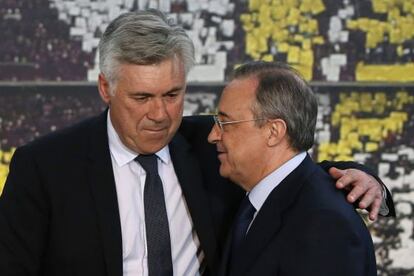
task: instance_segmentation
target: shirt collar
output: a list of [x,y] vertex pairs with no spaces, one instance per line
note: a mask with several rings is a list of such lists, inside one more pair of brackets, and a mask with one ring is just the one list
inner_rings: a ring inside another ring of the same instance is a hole
[[269,195],[273,190],[277,186],[295,169],[302,163],[306,156],[306,152],[301,152],[289,160],[280,167],[267,176],[263,179],[252,189],[248,195],[251,202],[258,212],[262,206]]
[[[118,166],[121,167],[127,164],[135,159],[139,154],[130,149],[123,144],[119,137],[119,136],[114,128],[110,118],[110,108],[107,115],[107,127],[108,141],[111,154],[114,158]],[[159,151],[155,153],[157,156],[163,163],[168,164],[171,160],[168,145],[167,145]]]

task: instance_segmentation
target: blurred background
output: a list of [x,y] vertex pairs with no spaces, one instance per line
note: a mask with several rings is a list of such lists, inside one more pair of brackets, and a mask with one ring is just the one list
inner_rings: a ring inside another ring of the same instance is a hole
[[317,142],[312,151],[314,160],[352,160],[363,163],[375,170],[393,193],[397,214],[396,218],[381,219],[369,225],[375,243],[379,275],[414,275],[414,0],[196,0],[0,0],[0,194],[8,173],[8,166],[15,148],[38,137],[99,113],[105,108],[99,97],[96,82],[99,71],[98,66],[97,43],[108,22],[123,12],[149,8],[156,8],[168,13],[170,18],[183,26],[196,45],[196,67],[190,72],[185,104],[185,115],[213,113],[221,91],[233,68],[243,62],[251,60],[284,61],[297,68],[311,84],[319,99],[319,112],[317,126]]

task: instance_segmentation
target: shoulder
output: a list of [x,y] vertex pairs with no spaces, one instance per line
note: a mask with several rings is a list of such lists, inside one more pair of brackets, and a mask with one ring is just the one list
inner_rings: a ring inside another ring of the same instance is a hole
[[[349,237],[355,240],[361,239],[365,240],[368,232],[361,218],[350,203],[347,202],[343,191],[336,189],[334,180],[324,171],[318,167],[304,180],[303,187],[297,197],[294,204],[286,216],[286,221],[293,233],[295,228],[304,239],[310,239],[318,237],[322,240],[335,240],[339,238]],[[306,225],[306,227],[301,226]]]
[[321,168],[314,163],[309,156],[281,183],[279,190],[286,198],[289,194],[290,202],[293,204],[291,210],[292,215],[301,217],[305,212],[312,212],[322,210],[332,210],[330,211],[346,214],[355,213],[353,206],[347,202],[343,191],[336,188],[334,179]]
[[351,205],[347,203],[343,190],[336,189],[335,182],[333,178],[326,172],[322,168],[315,166],[314,172],[306,178],[304,187],[301,194],[302,198],[307,200],[308,204],[316,208],[331,209],[342,209],[339,207],[343,207],[347,208],[349,206],[352,210],[353,208]]
[[102,137],[106,140],[106,116],[102,114],[98,116],[89,118],[66,128],[61,129],[36,139],[23,146],[19,147],[14,154],[18,156],[23,155],[44,156],[42,157],[61,155],[63,159],[65,156],[72,155],[85,150],[89,140],[95,137]]
[[326,223],[341,220],[346,222],[346,224],[350,226],[355,224],[358,225],[361,223],[361,219],[355,210],[352,204],[348,203],[345,192],[336,188],[334,179],[322,169],[315,165],[316,169],[304,181],[304,185],[299,194],[296,203],[295,214],[299,214],[305,220],[314,220],[315,223],[320,223],[324,220]]

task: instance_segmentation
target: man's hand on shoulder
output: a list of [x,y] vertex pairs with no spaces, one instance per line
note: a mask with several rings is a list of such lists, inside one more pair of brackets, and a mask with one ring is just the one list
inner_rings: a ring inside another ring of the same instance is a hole
[[368,174],[360,170],[354,169],[349,169],[341,170],[333,167],[328,170],[330,174],[336,181],[336,187],[339,189],[344,189],[349,191],[347,199],[351,204],[359,200],[358,207],[362,209],[369,209],[369,218],[373,221],[377,219],[381,204],[383,200],[383,187],[375,178]]

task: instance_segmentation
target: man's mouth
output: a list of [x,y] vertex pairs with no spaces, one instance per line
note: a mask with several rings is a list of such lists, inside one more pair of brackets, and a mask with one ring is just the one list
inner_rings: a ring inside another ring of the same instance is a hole
[[146,128],[145,130],[149,132],[152,132],[157,133],[162,132],[167,130],[167,127],[163,127],[161,128]]
[[159,129],[147,129],[147,131],[151,131],[155,132],[164,131],[165,129],[166,128],[163,128]]

